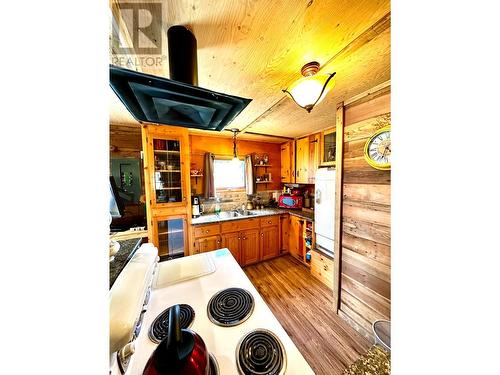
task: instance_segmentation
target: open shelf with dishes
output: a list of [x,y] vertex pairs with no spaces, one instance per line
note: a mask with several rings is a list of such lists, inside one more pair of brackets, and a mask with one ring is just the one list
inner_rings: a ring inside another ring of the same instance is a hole
[[252,156],[252,163],[254,170],[255,179],[255,183],[259,185],[264,185],[267,189],[267,185],[273,183],[272,177],[270,172],[268,172],[268,168],[273,167],[269,162],[269,158],[268,154],[258,154],[254,153]]

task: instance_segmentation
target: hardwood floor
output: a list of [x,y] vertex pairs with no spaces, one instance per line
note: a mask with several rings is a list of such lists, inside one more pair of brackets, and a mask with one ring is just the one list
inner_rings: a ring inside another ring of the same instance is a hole
[[334,312],[332,291],[318,280],[313,277],[305,266],[288,254],[269,261],[245,267],[244,271],[262,296],[285,330],[316,374],[326,374],[330,375],[339,374],[369,349],[371,343],[361,336],[345,322]]

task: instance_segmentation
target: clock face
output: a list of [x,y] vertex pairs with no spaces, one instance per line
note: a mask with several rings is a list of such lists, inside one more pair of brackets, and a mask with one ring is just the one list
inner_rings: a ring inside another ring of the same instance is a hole
[[391,133],[390,126],[381,129],[374,134],[367,142],[365,146],[365,158],[369,165],[377,169],[386,170],[390,169],[391,165]]

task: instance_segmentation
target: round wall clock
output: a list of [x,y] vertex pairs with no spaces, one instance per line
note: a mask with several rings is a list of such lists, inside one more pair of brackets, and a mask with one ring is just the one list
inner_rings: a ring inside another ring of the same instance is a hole
[[391,129],[390,125],[382,128],[375,132],[366,143],[364,149],[364,157],[368,164],[374,168],[381,170],[390,170],[391,166]]

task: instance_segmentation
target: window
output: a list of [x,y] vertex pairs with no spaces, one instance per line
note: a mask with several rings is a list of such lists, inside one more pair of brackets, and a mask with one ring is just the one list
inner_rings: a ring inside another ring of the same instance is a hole
[[240,160],[234,161],[230,159],[214,159],[214,182],[216,190],[223,189],[240,189],[245,188],[245,164],[244,160]]

